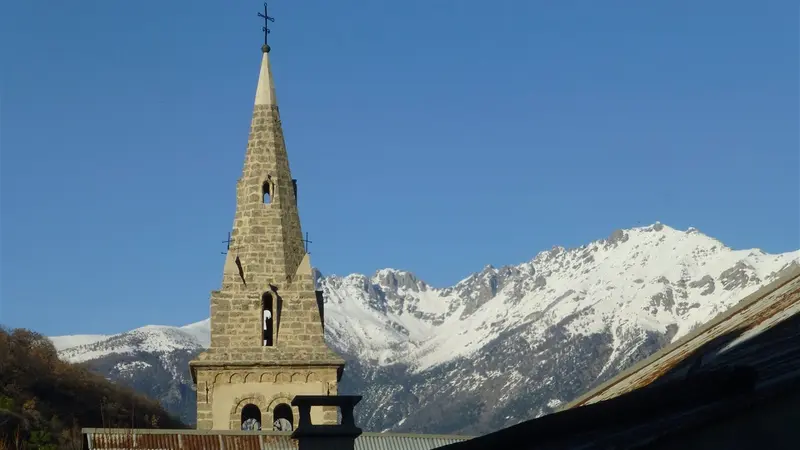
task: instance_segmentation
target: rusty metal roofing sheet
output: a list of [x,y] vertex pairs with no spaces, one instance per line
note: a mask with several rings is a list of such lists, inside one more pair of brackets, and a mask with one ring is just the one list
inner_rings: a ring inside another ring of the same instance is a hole
[[291,439],[291,433],[281,433],[283,434],[274,433],[272,434],[265,434],[261,436],[261,442],[263,442],[262,450],[296,450],[298,447],[298,441]]
[[[153,450],[160,449],[189,450],[296,450],[299,442],[291,438],[291,433],[283,432],[207,431],[195,430],[168,430],[84,429],[90,450],[99,449],[108,450],[141,449]],[[445,445],[463,441],[471,438],[466,436],[428,435],[381,433],[364,433],[356,439],[355,450],[431,450]]]
[[297,441],[290,438],[292,433],[268,432],[212,431],[190,430],[124,429],[84,429],[83,433],[87,439],[89,449],[119,450],[128,449],[141,449],[154,450],[159,449],[184,450],[297,450]]
[[228,435],[226,436],[222,436],[223,444],[225,450],[259,450],[263,447],[261,442],[262,438],[263,437],[254,435],[241,435],[237,436]]
[[181,448],[188,450],[221,450],[221,444],[218,436],[210,435],[194,435],[186,434],[184,435],[180,435],[181,441]]
[[[730,310],[722,314],[700,329],[658,352],[566,406],[562,410],[613,398],[649,384],[669,373],[683,373],[690,368],[684,367],[678,372],[679,367],[688,365],[687,361],[697,361],[702,367],[727,364],[746,364],[759,368],[760,383],[769,383],[771,378],[782,376],[787,370],[794,371],[798,368],[785,366],[800,364],[800,358],[787,358],[800,350],[800,334],[795,327],[789,327],[788,334],[781,342],[760,342],[756,345],[751,345],[759,335],[800,313],[800,268],[794,267],[778,280],[767,285],[745,298]],[[720,348],[712,348],[701,351],[718,339],[723,339],[727,336],[733,337]],[[764,345],[783,346],[779,351],[765,351],[759,347]]]

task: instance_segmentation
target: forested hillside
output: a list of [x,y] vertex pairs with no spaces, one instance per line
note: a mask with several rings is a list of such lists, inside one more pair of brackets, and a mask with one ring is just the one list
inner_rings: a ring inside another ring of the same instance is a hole
[[81,427],[187,428],[185,424],[168,415],[158,402],[146,398],[129,389],[112,383],[101,376],[91,372],[81,365],[67,363],[59,359],[51,340],[37,333],[23,329],[11,330],[0,328],[0,449],[81,449]]

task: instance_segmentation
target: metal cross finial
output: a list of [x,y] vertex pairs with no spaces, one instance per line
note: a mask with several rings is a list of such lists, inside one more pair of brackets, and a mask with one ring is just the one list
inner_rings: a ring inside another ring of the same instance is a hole
[[233,241],[231,239],[231,234],[232,233],[228,232],[228,237],[226,241],[222,241],[222,243],[226,243],[226,251],[224,252],[220,252],[223,254],[227,254],[227,251],[230,250],[230,245]]
[[262,50],[267,53],[271,50],[267,42],[267,37],[270,32],[268,26],[268,22],[274,22],[274,18],[269,16],[267,10],[267,4],[265,1],[264,6],[264,13],[258,13],[258,16],[264,18],[264,26],[261,28],[264,33],[264,44]]
[[221,254],[227,254],[231,249],[236,250],[238,254],[238,249],[241,247],[233,247],[232,249],[231,244],[235,242],[231,239],[231,234],[232,233],[228,232],[228,237],[226,241],[222,241],[222,243],[226,243],[226,250],[225,252],[221,252]]
[[311,255],[310,254],[308,251],[308,244],[312,243],[313,242],[308,239],[308,232],[306,232],[305,237],[306,238],[301,241],[304,242],[304,248],[307,254]]

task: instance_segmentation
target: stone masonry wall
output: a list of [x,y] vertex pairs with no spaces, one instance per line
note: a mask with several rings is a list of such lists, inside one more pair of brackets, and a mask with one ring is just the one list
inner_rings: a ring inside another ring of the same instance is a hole
[[[299,267],[308,269],[294,275],[294,282],[283,288],[276,286],[277,292],[270,288],[270,282],[265,286],[249,282],[246,287],[240,280],[231,282],[232,286],[227,289],[211,292],[211,350],[222,351],[226,350],[230,353],[246,353],[255,352],[264,355],[264,360],[269,360],[270,353],[281,352],[291,352],[295,354],[325,353],[330,350],[324,340],[322,321],[317,301],[308,256]],[[262,341],[262,294],[269,291],[273,298],[273,346],[265,347]],[[247,360],[247,356],[242,356],[242,360]]]
[[[241,259],[247,262],[246,272],[257,278],[252,281],[282,283],[295,272],[305,253],[297,205],[277,106],[255,105],[243,172],[237,187],[237,207],[232,234],[233,246],[237,248]],[[270,204],[263,203],[262,188],[266,181],[271,188]]]

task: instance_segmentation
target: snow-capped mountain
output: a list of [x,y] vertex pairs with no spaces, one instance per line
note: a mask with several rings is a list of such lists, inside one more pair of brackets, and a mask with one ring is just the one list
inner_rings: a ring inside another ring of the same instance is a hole
[[[692,228],[683,232],[658,223],[647,227],[615,231],[610,237],[575,249],[553,248],[520,265],[497,268],[489,266],[449,288],[433,288],[407,271],[384,269],[371,276],[359,275],[317,277],[325,295],[326,340],[348,360],[340,391],[364,395],[357,418],[364,429],[448,433],[484,433],[547,413],[716,316],[799,260],[800,250],[772,256],[759,250],[734,250]],[[113,336],[64,336],[52,338],[62,357],[75,362],[86,362],[112,379],[122,381],[160,400],[185,420],[194,421],[194,395],[188,373],[188,361],[210,341],[208,320],[181,327],[148,326]]]
[[93,360],[111,354],[133,354],[138,352],[165,353],[188,350],[200,350],[210,345],[210,336],[209,319],[182,327],[148,325],[125,333],[113,335],[90,335],[62,336],[50,338],[61,357],[75,363]]

